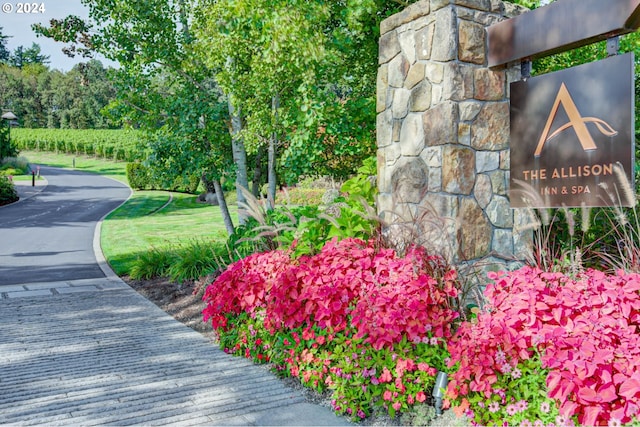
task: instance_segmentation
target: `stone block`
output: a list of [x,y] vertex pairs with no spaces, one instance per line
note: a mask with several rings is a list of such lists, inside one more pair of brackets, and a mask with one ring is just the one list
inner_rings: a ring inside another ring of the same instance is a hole
[[508,102],[500,102],[498,103],[488,103],[484,105],[472,125],[472,146],[479,150],[499,150],[508,148],[510,133],[510,114]]
[[461,101],[473,98],[474,92],[474,67],[469,65],[462,64],[454,62],[450,62],[444,65],[444,77],[442,85],[443,89],[443,99],[448,100]]
[[471,126],[467,123],[459,123],[458,126],[458,143],[462,145],[469,146],[471,145]]
[[396,167],[392,176],[391,181],[392,191],[394,196],[394,200],[398,203],[419,203],[422,199],[427,191],[428,177],[428,167],[420,157],[416,157],[407,161],[404,165]]
[[392,221],[394,204],[393,201],[393,196],[389,193],[378,193],[377,200],[376,199],[378,210],[378,215],[386,222]]
[[514,252],[514,243],[513,234],[511,229],[495,229],[493,232],[492,247],[491,245],[492,252],[499,254],[503,256],[513,256]]
[[430,4],[429,0],[422,0],[410,5],[400,12],[387,18],[381,22],[380,27],[381,34],[385,34],[417,19],[430,13]]
[[415,32],[414,36],[415,38],[415,42],[417,59],[422,60],[427,60],[431,58],[431,55],[433,43],[435,28],[435,24],[430,24]]
[[510,170],[510,152],[509,148],[504,150],[500,151],[500,169],[506,170]]
[[382,35],[379,40],[379,64],[383,64],[387,63],[401,52],[401,47],[399,42],[398,35],[396,31],[392,31]]
[[476,173],[488,172],[496,170],[499,168],[500,160],[500,153],[492,151],[476,151]]
[[489,204],[486,208],[486,212],[489,219],[493,225],[499,228],[509,228],[513,227],[513,216],[509,201],[506,197],[494,195],[494,196]]
[[392,115],[394,119],[399,119],[404,118],[407,114],[409,110],[409,100],[412,95],[412,91],[402,88],[398,88],[393,91],[393,99],[391,107]]
[[408,74],[410,66],[409,62],[403,54],[399,54],[391,60],[389,64],[388,77],[389,86],[395,88],[401,88],[404,86],[404,82]]
[[450,4],[452,0],[430,0],[430,4],[431,10],[432,12],[442,8]]
[[481,102],[473,101],[464,101],[459,103],[460,121],[473,121],[477,116],[481,109],[483,105]]
[[439,217],[444,218],[457,218],[459,211],[459,204],[458,197],[454,195],[449,195],[441,193],[428,193],[420,204],[420,210],[425,211],[430,211]]
[[460,212],[458,218],[460,226],[457,231],[457,239],[460,245],[459,249],[464,260],[470,260],[480,258],[488,255],[491,247],[492,232],[493,230],[482,210],[473,198],[462,198],[460,202]]
[[464,20],[461,20],[458,28],[459,34],[458,58],[462,61],[481,65],[485,63],[486,53],[485,49],[486,43],[486,36],[484,26],[476,23]]
[[384,194],[391,193],[392,189],[391,184],[391,177],[393,170],[393,166],[387,164],[385,154],[383,150],[378,150],[378,168],[377,183],[380,194]]
[[411,91],[411,95],[409,101],[409,108],[411,112],[422,112],[426,111],[430,108],[432,99],[432,85],[428,81],[424,80]]
[[469,148],[460,146],[448,145],[443,148],[442,171],[443,190],[450,193],[457,194],[470,195],[475,184],[475,151]]
[[436,85],[432,86],[432,100],[430,104],[435,105],[439,104],[444,101],[443,96],[443,90],[442,85]]
[[485,28],[501,21],[501,16],[496,14],[483,11],[475,10],[463,7],[456,7],[456,13],[459,19],[474,22],[480,25]]
[[404,119],[394,119],[393,121],[393,125],[392,138],[393,142],[400,142],[400,137],[403,120]]
[[457,33],[456,18],[451,8],[443,8],[436,12],[435,28],[432,47],[431,58],[433,60],[444,62],[453,61],[457,56],[457,48],[456,35]]
[[401,151],[403,156],[418,156],[424,147],[425,142],[424,138],[425,136],[423,132],[423,119],[422,114],[416,113],[409,113],[403,122],[400,134],[400,141]]
[[424,141],[427,146],[433,146],[457,143],[457,133],[458,111],[456,103],[452,102],[443,102],[423,114],[423,125]]
[[485,174],[480,174],[476,176],[476,180],[473,192],[473,194],[479,206],[483,209],[487,207],[491,200],[493,195],[491,181],[489,177]]
[[504,16],[507,18],[512,18],[518,16],[522,14],[530,11],[529,9],[523,6],[515,4],[515,3],[508,2],[504,2],[503,4],[504,8]]
[[411,89],[421,82],[425,79],[426,64],[423,62],[420,62],[413,64],[409,70],[404,86],[407,89]]
[[455,0],[455,4],[461,6],[477,10],[484,11],[491,11],[491,0]]
[[435,84],[442,83],[444,76],[444,65],[440,63],[434,62],[427,62],[425,69],[425,78],[431,82]]
[[429,168],[440,168],[442,165],[442,156],[443,146],[434,146],[432,147],[427,147],[422,151],[420,155],[425,162]]
[[504,71],[495,71],[485,68],[474,69],[474,98],[483,101],[497,101],[505,99],[506,85],[506,77]]
[[405,31],[398,34],[399,43],[401,47],[401,51],[411,65],[415,64],[416,60],[416,42],[415,38],[414,31]]
[[502,0],[490,0],[491,6],[491,12],[493,12],[500,15],[504,13],[504,4]]
[[508,178],[507,171],[501,170],[496,170],[488,173],[492,183],[492,187],[494,194],[501,195],[506,195],[508,190],[508,184],[509,180]]
[[393,119],[391,110],[389,109],[377,114],[376,120],[376,131],[377,147],[382,148],[388,146],[392,143]]
[[437,192],[441,192],[443,188],[442,185],[442,167],[430,167],[428,177],[428,188],[427,186],[428,191],[433,193]]
[[388,64],[384,64],[379,67],[377,75],[376,94],[377,94],[376,103],[376,110],[378,114],[388,108],[392,98],[388,96],[389,85],[388,84]]

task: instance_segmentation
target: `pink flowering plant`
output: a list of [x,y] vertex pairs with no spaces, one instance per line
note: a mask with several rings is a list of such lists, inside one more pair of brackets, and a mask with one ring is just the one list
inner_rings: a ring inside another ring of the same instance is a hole
[[299,378],[302,383],[320,392],[330,392],[335,411],[357,419],[365,418],[378,406],[393,416],[429,399],[438,370],[444,370],[447,353],[445,342],[453,335],[452,324],[459,316],[453,305],[458,293],[456,274],[438,257],[428,255],[423,248],[412,247],[402,256],[392,250],[377,247],[374,241],[345,239],[328,242],[318,254],[293,259],[288,252],[276,251],[253,255],[232,265],[208,287],[203,298],[207,305],[203,313],[205,321],[210,320],[224,350],[262,362],[270,361],[279,374]]
[[448,398],[458,413],[465,413],[476,425],[574,425],[620,425],[640,422],[640,275],[621,273],[610,275],[591,269],[576,277],[526,267],[514,272],[490,275],[494,282],[485,289],[487,304],[474,321],[463,323],[449,346],[451,357],[449,365],[453,370],[447,391]]

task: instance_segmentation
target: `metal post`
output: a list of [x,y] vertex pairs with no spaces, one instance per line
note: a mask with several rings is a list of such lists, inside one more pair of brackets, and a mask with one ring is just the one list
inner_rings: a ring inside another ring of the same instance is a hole
[[529,60],[525,60],[521,62],[521,72],[522,80],[526,81],[527,79],[531,77],[532,66],[532,62]]
[[619,40],[619,36],[615,36],[607,39],[607,53],[608,57],[614,56],[619,54],[620,46]]
[[32,186],[35,186],[35,171],[32,171]]

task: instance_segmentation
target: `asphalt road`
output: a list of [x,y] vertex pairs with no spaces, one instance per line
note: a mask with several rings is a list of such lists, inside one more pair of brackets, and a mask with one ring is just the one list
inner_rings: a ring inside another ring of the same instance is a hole
[[129,197],[130,189],[122,183],[94,174],[48,167],[41,167],[41,174],[47,178],[48,184],[44,190],[33,197],[8,206],[0,207],[0,286],[27,283],[99,278],[105,277],[94,255],[93,246],[94,231],[98,221]]

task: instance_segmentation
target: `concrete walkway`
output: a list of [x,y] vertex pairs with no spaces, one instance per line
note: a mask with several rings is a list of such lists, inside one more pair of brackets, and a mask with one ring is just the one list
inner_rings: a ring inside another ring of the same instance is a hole
[[[350,424],[347,420],[337,416],[328,408],[306,402],[301,392],[289,388],[265,367],[256,365],[245,359],[227,355],[205,337],[175,320],[124,283],[108,269],[94,240],[97,258],[106,274],[106,278],[0,285],[0,425],[58,425],[81,426],[108,425],[227,425],[318,425],[337,426]],[[20,188],[26,192],[40,189]]]
[[202,335],[176,321],[125,284],[93,284],[103,289],[88,291],[89,284],[70,284],[51,284],[56,292],[46,296],[18,295],[19,291],[0,302],[0,424],[8,425],[347,425],[347,420],[338,417],[327,408],[306,403],[300,392],[288,388],[264,367],[255,365],[244,359],[227,355]]

